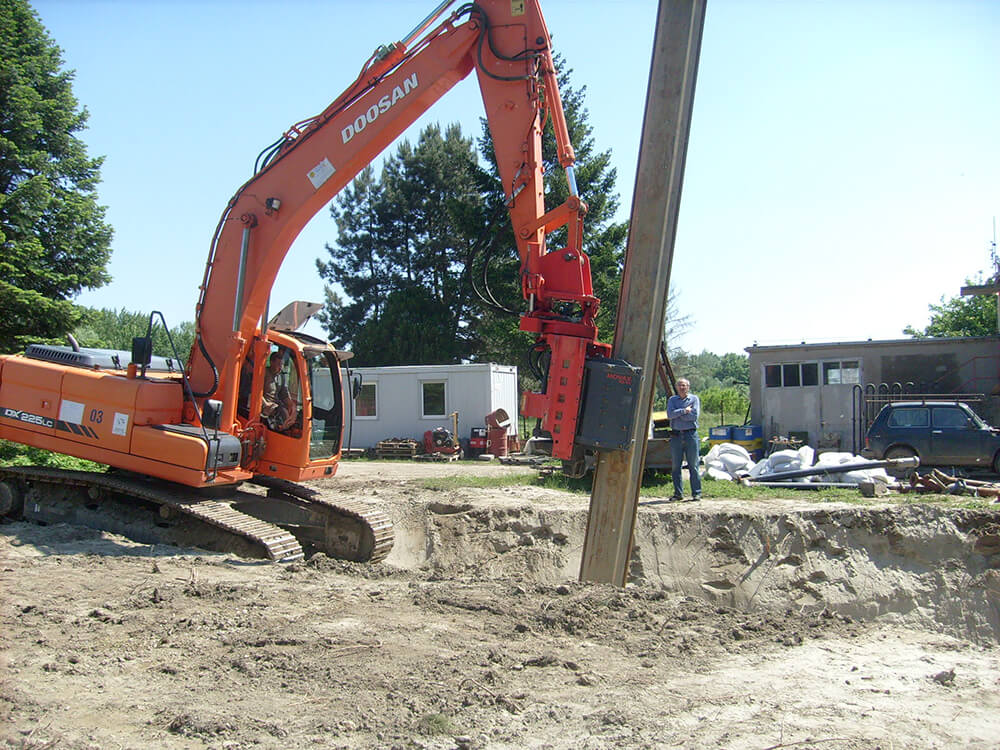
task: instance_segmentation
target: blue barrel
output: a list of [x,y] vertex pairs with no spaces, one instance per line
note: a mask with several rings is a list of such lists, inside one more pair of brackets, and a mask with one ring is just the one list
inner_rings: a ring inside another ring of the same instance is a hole
[[709,440],[715,442],[729,442],[732,438],[732,431],[733,427],[730,425],[720,425],[720,426],[709,428]]
[[763,434],[762,425],[745,425],[732,428],[732,434],[731,436],[733,441],[751,441],[762,440]]

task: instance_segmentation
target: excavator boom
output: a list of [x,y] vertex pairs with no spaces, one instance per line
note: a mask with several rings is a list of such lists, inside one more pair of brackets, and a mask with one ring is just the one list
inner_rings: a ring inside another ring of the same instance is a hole
[[[556,80],[550,37],[537,1],[484,0],[460,7],[431,29],[449,4],[443,4],[402,41],[378,48],[355,81],[319,115],[293,125],[263,158],[258,170],[233,196],[222,215],[210,252],[196,314],[197,338],[187,369],[196,394],[219,399],[223,405],[222,425],[235,425],[238,368],[265,312],[273,282],[290,245],[306,223],[385,148],[456,83],[476,70],[521,262],[522,289],[528,304],[520,327],[539,335],[544,346],[572,358],[570,385],[559,386],[551,399],[543,393],[527,400],[528,415],[541,417],[555,439],[556,455],[570,457],[586,356],[607,356],[608,348],[596,343],[598,299],[593,295],[588,258],[582,249],[582,221],[587,207],[577,193],[572,171],[574,159]],[[553,123],[560,163],[568,172],[571,193],[565,204],[545,209],[541,134],[547,119]],[[546,237],[564,226],[569,239],[565,248],[549,248]],[[566,302],[578,311],[572,320],[553,309]],[[559,398],[559,409],[550,408],[549,401]]]

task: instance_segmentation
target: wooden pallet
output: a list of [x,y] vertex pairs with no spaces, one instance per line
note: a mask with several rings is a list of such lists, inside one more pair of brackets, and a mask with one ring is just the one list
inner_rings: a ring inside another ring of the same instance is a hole
[[413,458],[418,454],[419,445],[416,441],[410,440],[394,440],[379,441],[376,446],[376,455],[378,459],[395,458]]
[[427,453],[415,456],[414,458],[419,461],[451,462],[460,460],[461,456],[459,453],[447,454],[439,452]]

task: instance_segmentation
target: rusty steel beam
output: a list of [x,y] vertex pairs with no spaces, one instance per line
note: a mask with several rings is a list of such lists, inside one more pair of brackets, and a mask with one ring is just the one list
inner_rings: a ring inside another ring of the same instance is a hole
[[598,453],[579,580],[625,585],[654,390],[658,350],[664,328],[667,294],[705,12],[705,0],[660,0],[648,87],[625,264],[617,316],[614,355],[642,368],[644,374],[633,421],[633,444],[629,450]]

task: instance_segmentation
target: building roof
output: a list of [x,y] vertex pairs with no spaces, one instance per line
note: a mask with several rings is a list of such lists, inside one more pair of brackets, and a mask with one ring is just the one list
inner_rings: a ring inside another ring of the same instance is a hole
[[517,367],[510,365],[504,365],[493,363],[457,363],[455,364],[417,365],[383,366],[356,366],[351,368],[352,371],[357,372],[371,373],[376,371],[387,374],[411,374],[415,373],[428,374],[437,374],[461,371],[466,372],[491,370],[495,372],[516,372]]
[[910,346],[924,344],[945,344],[951,342],[976,342],[993,341],[1000,342],[1000,335],[979,337],[932,337],[885,340],[872,340],[872,339],[853,341],[819,342],[802,342],[798,344],[776,345],[753,345],[743,350],[750,353],[769,351],[803,350],[817,348],[882,348],[896,346]]

